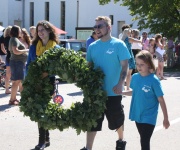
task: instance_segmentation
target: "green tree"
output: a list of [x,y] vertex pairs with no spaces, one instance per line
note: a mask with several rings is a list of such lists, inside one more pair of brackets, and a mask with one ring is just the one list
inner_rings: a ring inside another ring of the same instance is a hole
[[[132,21],[138,21],[138,26],[139,30],[150,28],[150,33],[154,34],[159,33],[163,34],[165,36],[172,36],[179,37],[180,39],[180,1],[178,0],[122,0],[122,6],[127,6],[130,11],[130,15],[134,16]],[[102,5],[108,4],[112,0],[99,0],[99,3]],[[121,0],[114,0],[114,3],[116,3],[120,1]]]

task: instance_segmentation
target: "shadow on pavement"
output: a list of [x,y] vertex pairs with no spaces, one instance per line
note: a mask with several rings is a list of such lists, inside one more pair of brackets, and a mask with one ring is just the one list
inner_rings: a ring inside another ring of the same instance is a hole
[[167,77],[178,77],[175,79],[180,79],[180,72],[164,72],[164,75]]
[[82,92],[76,92],[72,93],[68,93],[67,95],[71,96],[75,96],[82,95],[84,93]]
[[0,98],[8,97],[10,94],[8,94],[2,93],[1,95],[0,93]]
[[3,111],[12,107],[13,106],[11,106],[8,104],[3,104],[5,105],[0,105],[0,111]]

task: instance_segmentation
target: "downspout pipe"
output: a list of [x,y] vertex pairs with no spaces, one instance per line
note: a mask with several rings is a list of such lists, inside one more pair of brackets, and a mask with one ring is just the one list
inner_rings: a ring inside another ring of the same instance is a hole
[[22,0],[22,27],[25,27],[25,0]]

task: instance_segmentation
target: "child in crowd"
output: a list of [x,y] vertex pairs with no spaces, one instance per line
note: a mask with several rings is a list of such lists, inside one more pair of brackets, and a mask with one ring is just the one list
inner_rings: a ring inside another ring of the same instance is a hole
[[153,57],[155,53],[155,38],[150,38],[148,47],[148,51],[152,54]]
[[127,91],[123,91],[123,95],[132,96],[132,99],[130,108],[130,112],[129,116],[130,120],[135,121],[136,125],[137,128],[140,135],[141,150],[150,150],[150,140],[154,130],[156,123],[158,111],[159,104],[160,104],[163,114],[164,118],[163,122],[163,126],[164,126],[166,130],[170,125],[168,118],[168,115],[166,106],[163,95],[164,95],[161,85],[160,81],[154,73],[155,71],[155,67],[153,61],[152,54],[147,51],[140,51],[136,56],[136,64],[138,72],[138,73],[133,74],[130,85],[130,88],[133,90]]
[[155,42],[156,46],[155,51],[156,58],[158,59],[158,65],[157,69],[156,74],[160,80],[166,80],[166,79],[163,74],[164,64],[164,60],[163,56],[165,52],[164,48],[164,44],[162,42],[162,35],[160,34],[156,34],[155,37]]

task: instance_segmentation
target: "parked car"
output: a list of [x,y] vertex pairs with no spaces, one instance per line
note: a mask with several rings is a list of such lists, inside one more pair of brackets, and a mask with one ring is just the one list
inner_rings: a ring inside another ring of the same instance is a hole
[[87,56],[86,55],[86,41],[84,40],[70,39],[60,39],[60,41],[59,45],[62,47],[66,48],[68,51],[68,49],[72,49],[76,51],[82,51],[83,53],[83,57]]

